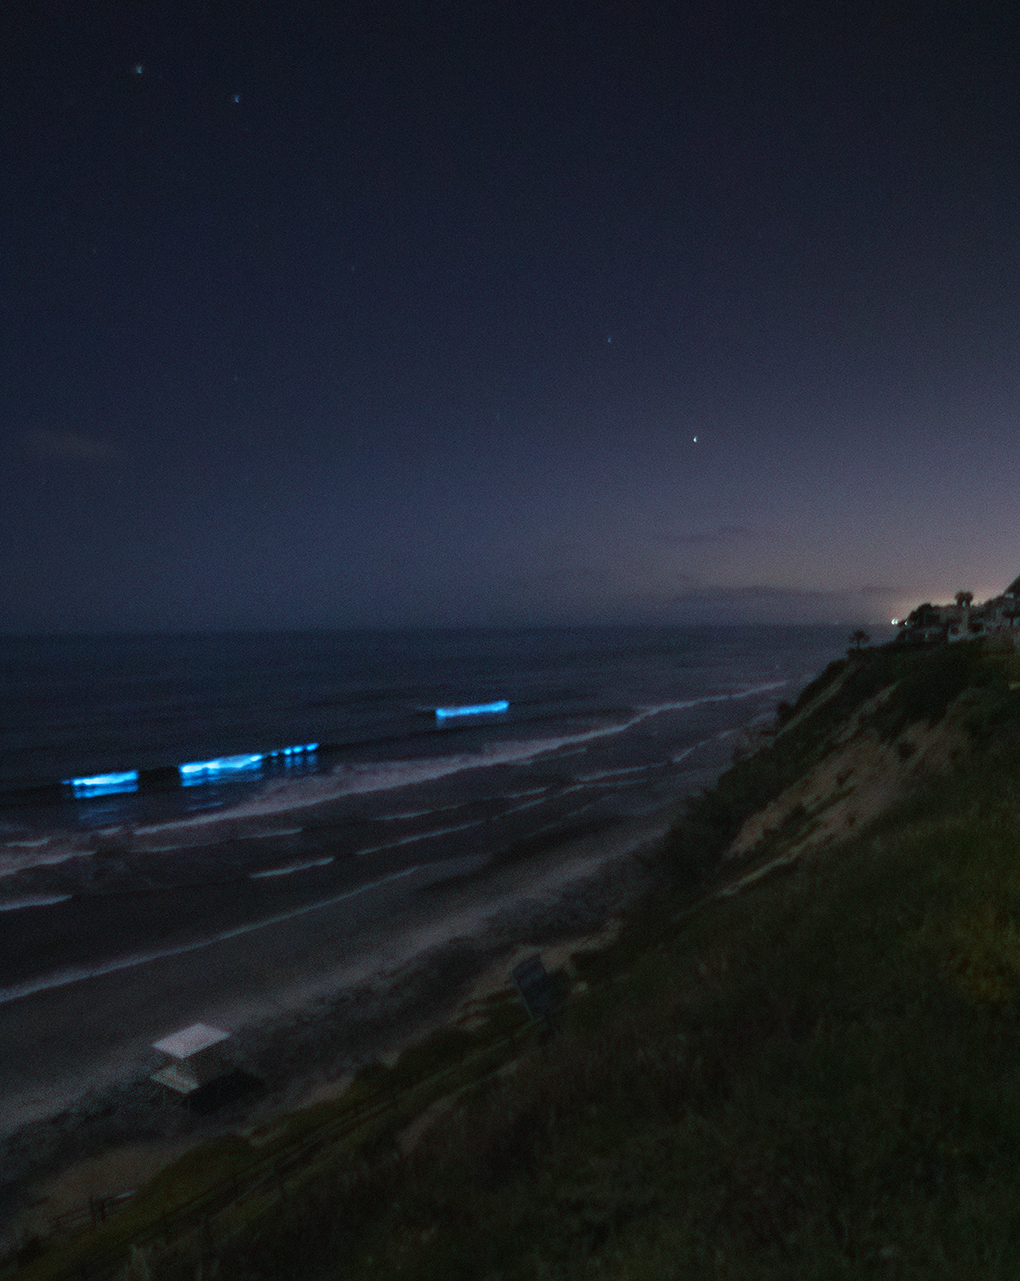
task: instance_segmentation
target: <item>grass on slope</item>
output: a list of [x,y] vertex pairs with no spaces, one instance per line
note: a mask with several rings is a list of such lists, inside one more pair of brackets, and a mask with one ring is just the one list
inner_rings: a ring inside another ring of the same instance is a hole
[[[823,1280],[879,1276],[994,1281],[1015,1277],[1020,1237],[1020,765],[1013,702],[1017,663],[962,646],[930,654],[887,654],[833,669],[808,690],[772,746],[724,775],[719,835],[755,794],[766,799],[826,749],[850,712],[894,680],[874,722],[880,733],[940,714],[968,687],[974,751],[953,776],[915,794],[852,842],[688,914],[690,894],[648,902],[610,951],[577,958],[585,977],[617,979],[570,1005],[555,1042],[465,1099],[406,1158],[380,1157],[352,1169],[324,1169],[292,1200],[205,1257],[203,1274],[247,1281],[330,1278],[498,1281],[539,1278]],[[151,1259],[152,1277],[193,1278],[196,1258]]]
[[978,745],[1007,740],[1020,747],[1020,655],[989,653],[985,643],[975,642],[921,649],[894,644],[863,652],[833,664],[803,690],[794,705],[781,704],[777,724],[758,751],[739,760],[711,787],[689,801],[686,816],[674,835],[673,846],[678,885],[694,886],[710,878],[719,857],[749,818],[831,752],[850,717],[878,695],[878,704],[863,722],[890,743],[910,725],[938,723],[964,690],[971,703],[964,726]]
[[404,1161],[377,1163],[342,1191],[327,1173],[303,1200],[220,1254],[220,1276],[500,1281],[522,1278],[737,1278],[942,1277],[994,1281],[1015,1277],[1020,1225],[1020,894],[1015,772],[974,769],[911,802],[839,854],[706,907],[655,950],[629,959],[626,980],[572,1010],[557,1046],[460,1108]]

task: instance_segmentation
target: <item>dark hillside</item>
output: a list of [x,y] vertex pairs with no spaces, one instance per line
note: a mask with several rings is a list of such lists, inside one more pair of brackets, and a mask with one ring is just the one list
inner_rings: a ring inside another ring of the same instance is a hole
[[[990,653],[979,642],[922,651],[888,647],[831,666],[689,811],[663,856],[674,886],[634,911],[613,948],[573,957],[573,990],[551,1041],[524,1050],[508,1070],[459,1095],[409,1146],[393,1124],[358,1153],[323,1161],[249,1213],[167,1246],[137,1251],[129,1276],[174,1281],[213,1275],[232,1281],[330,1278],[498,1281],[538,1278],[705,1279],[959,1278],[963,1281],[1012,1281],[1020,1248],[1020,802],[1020,655]],[[882,798],[856,824],[832,825],[864,795]],[[362,1084],[375,1092],[399,1087],[399,1066]],[[830,799],[818,788],[857,769]],[[496,1003],[505,1028],[514,1024],[513,1002]],[[761,826],[762,807],[786,816],[777,826]],[[867,762],[878,761],[882,787],[872,791]],[[435,1043],[436,1053],[463,1054],[468,1046]],[[786,874],[747,876],[773,864]]]

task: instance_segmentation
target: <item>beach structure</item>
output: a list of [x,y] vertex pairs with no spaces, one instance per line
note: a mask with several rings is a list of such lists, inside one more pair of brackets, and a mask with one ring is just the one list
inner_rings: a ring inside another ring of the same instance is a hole
[[229,1074],[233,1070],[224,1053],[224,1044],[229,1038],[229,1033],[200,1023],[192,1025],[154,1043],[153,1047],[170,1057],[172,1062],[151,1076],[151,1080],[183,1096],[189,1095],[204,1086]]

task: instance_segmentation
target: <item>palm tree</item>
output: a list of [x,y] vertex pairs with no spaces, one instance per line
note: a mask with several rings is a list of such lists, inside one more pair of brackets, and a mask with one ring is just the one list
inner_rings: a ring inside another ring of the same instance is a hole
[[860,652],[862,645],[867,645],[870,641],[870,635],[861,629],[856,629],[851,634],[850,639],[854,652]]

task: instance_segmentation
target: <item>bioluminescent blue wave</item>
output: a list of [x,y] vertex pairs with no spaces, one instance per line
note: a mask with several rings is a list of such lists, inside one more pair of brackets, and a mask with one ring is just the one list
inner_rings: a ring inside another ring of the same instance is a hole
[[319,743],[303,744],[261,753],[252,753],[178,765],[182,786],[212,781],[225,777],[258,770],[264,762],[272,758],[292,758],[298,756],[308,756],[316,752]]
[[182,764],[178,767],[183,786],[241,772],[259,769],[264,758],[262,753],[248,754],[214,759],[206,761]]
[[435,708],[436,719],[442,719],[459,716],[504,712],[508,710],[509,704],[507,700],[503,700],[481,705],[464,706],[449,708]]
[[75,796],[98,796],[116,793],[123,793],[136,791],[138,787],[138,771],[134,770],[64,780],[65,784],[72,787]]

